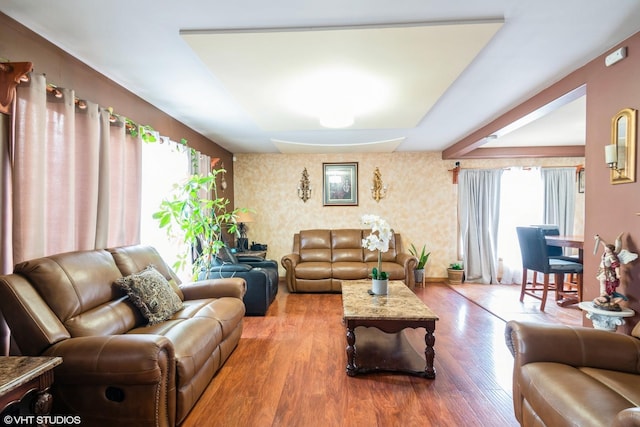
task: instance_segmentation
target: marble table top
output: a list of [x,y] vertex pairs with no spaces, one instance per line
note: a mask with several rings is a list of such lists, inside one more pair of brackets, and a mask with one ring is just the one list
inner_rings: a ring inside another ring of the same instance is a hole
[[62,363],[62,358],[58,357],[39,357],[17,356],[8,356],[6,357],[0,357],[0,395],[3,395],[41,375],[49,370]]
[[345,319],[397,320],[438,320],[438,316],[427,306],[401,281],[389,281],[387,295],[371,295],[367,292],[371,289],[371,280],[359,280],[355,281],[342,281],[343,314]]

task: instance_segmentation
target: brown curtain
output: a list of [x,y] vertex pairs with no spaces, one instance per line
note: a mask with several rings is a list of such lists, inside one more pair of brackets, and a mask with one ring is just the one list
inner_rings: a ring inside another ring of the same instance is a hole
[[29,84],[20,84],[17,91],[12,158],[13,170],[13,240],[13,263],[61,252],[134,244],[139,242],[141,141],[128,135],[122,123],[110,121],[111,115],[94,103],[86,102],[86,109],[77,108],[73,89],[59,89],[60,98],[46,89],[47,83],[43,75],[32,74]]

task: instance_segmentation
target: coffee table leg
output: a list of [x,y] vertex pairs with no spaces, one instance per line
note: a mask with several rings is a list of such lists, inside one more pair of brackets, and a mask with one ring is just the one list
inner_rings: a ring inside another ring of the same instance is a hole
[[354,330],[348,327],[346,335],[347,341],[346,354],[347,352],[347,362],[346,371],[347,375],[352,376],[356,376],[355,355],[355,334]]
[[434,365],[435,349],[434,351],[435,338],[434,334],[435,328],[435,322],[429,322],[426,327],[425,342],[426,345],[425,350],[425,361],[426,359],[425,376],[427,378],[434,379],[436,375]]

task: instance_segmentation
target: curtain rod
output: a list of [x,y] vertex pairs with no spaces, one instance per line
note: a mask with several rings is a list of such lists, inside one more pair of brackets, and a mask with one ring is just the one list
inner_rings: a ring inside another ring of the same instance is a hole
[[[542,169],[549,168],[576,168],[576,174],[585,169],[583,164],[578,165],[558,166],[522,166],[521,168],[524,170],[530,170],[534,168],[538,167]],[[447,170],[453,173],[453,184],[458,184],[458,175],[461,169],[460,162],[456,162],[454,168]],[[506,167],[502,168],[464,168],[467,169],[476,169],[487,170],[496,169],[509,170],[513,167]]]

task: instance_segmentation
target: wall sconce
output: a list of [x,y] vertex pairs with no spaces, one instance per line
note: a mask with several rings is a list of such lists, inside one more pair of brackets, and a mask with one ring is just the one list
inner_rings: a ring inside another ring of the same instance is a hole
[[376,167],[374,172],[373,179],[373,185],[371,188],[371,194],[373,199],[378,202],[385,197],[388,189],[383,183],[380,172],[378,167]]
[[298,193],[298,197],[306,203],[307,200],[310,199],[312,190],[310,184],[308,173],[306,168],[302,171],[300,182],[297,189]]
[[610,144],[605,146],[605,161],[610,169],[615,172],[619,177],[624,169],[619,169],[617,165],[617,144]]
[[605,146],[605,161],[611,170],[610,179],[611,184],[615,184],[635,182],[636,135],[636,119],[637,113],[635,109],[625,108],[613,117],[611,127],[611,144]]

